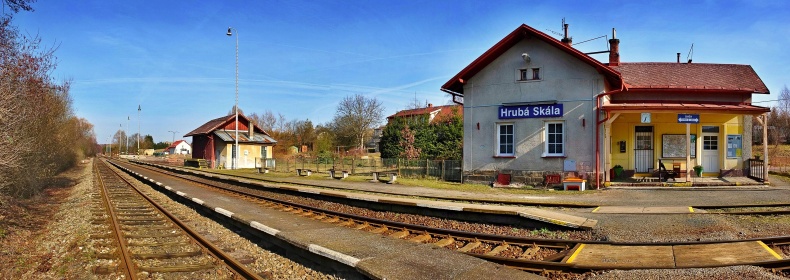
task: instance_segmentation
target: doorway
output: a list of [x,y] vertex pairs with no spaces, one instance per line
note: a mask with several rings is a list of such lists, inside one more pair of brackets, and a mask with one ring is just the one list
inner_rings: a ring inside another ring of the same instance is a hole
[[719,172],[719,126],[702,126],[702,160],[701,164],[703,168],[703,172]]
[[653,159],[654,155],[653,148],[653,126],[635,126],[634,157],[635,155],[634,163],[635,173],[647,173],[654,169],[654,164]]

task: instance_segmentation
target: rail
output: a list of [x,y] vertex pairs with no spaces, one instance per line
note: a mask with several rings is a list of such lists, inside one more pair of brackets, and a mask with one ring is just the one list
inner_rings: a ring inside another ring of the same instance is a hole
[[[538,272],[552,271],[580,273],[591,271],[618,269],[649,269],[662,267],[630,267],[621,265],[603,266],[588,266],[567,262],[568,257],[578,250],[580,244],[597,244],[627,246],[666,246],[712,244],[722,244],[749,241],[761,241],[770,246],[790,246],[790,236],[769,237],[729,241],[672,242],[656,243],[627,243],[593,240],[571,240],[536,238],[489,234],[455,230],[398,222],[341,212],[305,205],[291,201],[268,197],[254,193],[242,185],[241,189],[223,187],[208,179],[194,179],[149,167],[147,169],[228,193],[262,201],[261,205],[297,215],[338,225],[420,243],[429,243],[439,247],[450,249],[472,256],[519,269]],[[790,269],[790,258],[773,261],[742,262],[724,265],[699,265],[692,268],[704,268],[743,265],[754,265],[779,270]]]

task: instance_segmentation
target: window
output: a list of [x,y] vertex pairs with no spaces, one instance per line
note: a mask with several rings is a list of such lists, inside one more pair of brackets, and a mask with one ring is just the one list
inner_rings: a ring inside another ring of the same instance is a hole
[[514,125],[511,123],[506,123],[502,124],[497,124],[497,156],[514,156]]
[[544,156],[564,156],[564,135],[563,122],[546,122],[545,125],[545,132],[546,140]]
[[541,80],[541,77],[540,68],[527,68],[525,69],[519,69],[518,75],[517,79],[520,81],[537,81]]

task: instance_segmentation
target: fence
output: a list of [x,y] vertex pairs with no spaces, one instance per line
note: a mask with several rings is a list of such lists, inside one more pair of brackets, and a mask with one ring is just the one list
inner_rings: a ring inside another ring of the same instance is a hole
[[348,157],[349,158],[306,158],[284,159],[266,159],[264,163],[260,158],[256,158],[256,166],[266,167],[273,171],[280,172],[295,172],[296,169],[309,169],[313,172],[322,173],[331,170],[338,170],[347,171],[351,174],[369,174],[373,172],[396,173],[403,178],[433,178],[446,181],[457,182],[462,182],[462,176],[461,161],[457,160],[417,160],[395,159],[364,159]]
[[748,159],[747,162],[748,169],[748,174],[747,176],[752,179],[762,182],[766,181],[765,180],[764,175],[764,160],[750,159]]

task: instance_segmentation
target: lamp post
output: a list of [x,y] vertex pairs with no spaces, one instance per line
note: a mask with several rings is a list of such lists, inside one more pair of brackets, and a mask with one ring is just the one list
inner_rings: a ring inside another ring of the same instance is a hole
[[138,104],[138,128],[137,145],[137,153],[139,157],[140,141],[140,119],[141,105]]
[[177,131],[167,131],[173,133],[173,139],[171,143],[172,145],[174,142],[174,137],[175,133],[179,132]]
[[236,67],[235,74],[236,72],[235,81],[235,103],[234,107],[235,115],[235,136],[234,141],[235,141],[233,153],[232,164],[232,169],[238,169],[238,153],[239,149],[238,144],[238,87],[238,36],[239,38],[238,32],[235,28],[229,27],[226,34],[228,36],[232,36],[234,31],[236,35]]
[[[124,145],[126,149],[126,153],[127,155],[129,154],[128,147],[129,149],[128,136],[129,136],[128,133],[125,133],[125,141]],[[130,116],[127,116],[127,127],[125,128],[129,129],[129,126]]]
[[119,124],[120,129],[119,132],[119,150],[118,148],[119,157],[120,159],[122,149],[121,146],[122,136],[123,132],[123,128],[122,124]]

